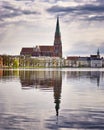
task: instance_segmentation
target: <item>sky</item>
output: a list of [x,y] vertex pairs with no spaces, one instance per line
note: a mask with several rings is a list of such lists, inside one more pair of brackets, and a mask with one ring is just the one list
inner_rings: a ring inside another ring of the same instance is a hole
[[61,37],[63,50],[63,55],[64,57],[69,56],[90,56],[90,54],[96,54],[96,53],[99,47],[100,53],[103,57],[104,55],[104,4],[104,0],[0,0],[0,54],[19,55],[22,47],[34,47],[37,45],[53,45],[54,41],[55,30],[56,26],[56,22],[57,16],[59,16],[60,24]]

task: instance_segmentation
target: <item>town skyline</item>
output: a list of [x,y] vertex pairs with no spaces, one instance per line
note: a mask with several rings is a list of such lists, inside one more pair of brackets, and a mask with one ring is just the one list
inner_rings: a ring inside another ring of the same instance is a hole
[[1,6],[0,25],[0,54],[19,55],[22,47],[33,47],[37,45],[53,45],[54,41],[54,36],[57,16],[61,17],[60,18],[60,27],[61,37],[63,49],[63,56],[76,55],[80,56],[81,55],[88,56],[91,54],[96,54],[98,48],[99,48],[101,56],[103,56],[104,54],[104,39],[103,35],[104,31],[104,12],[103,8],[104,6],[104,2],[101,1],[103,0],[90,0],[92,1],[87,0],[81,1],[83,0],[72,0],[69,2],[68,0],[62,1],[54,1],[56,0],[51,1],[29,0],[25,1],[21,0],[10,0],[12,1],[6,0],[0,2]]

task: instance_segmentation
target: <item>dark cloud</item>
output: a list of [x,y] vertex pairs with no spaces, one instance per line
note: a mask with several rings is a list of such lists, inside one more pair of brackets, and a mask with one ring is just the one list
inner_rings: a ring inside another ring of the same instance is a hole
[[33,1],[32,2],[36,0],[16,0],[14,1],[20,1],[29,2]]
[[[95,21],[99,20],[97,21],[102,20],[104,20],[104,5],[96,5],[89,4],[81,6],[69,7],[55,6],[52,7],[47,9],[47,12],[55,14],[54,13],[58,14],[57,13],[61,15],[69,15],[70,13],[70,16],[74,16],[75,20],[77,17],[77,19],[84,20],[97,20]],[[95,15],[95,17],[91,18],[89,16],[91,15]]]
[[[93,5],[86,5],[82,6],[70,7],[54,6],[46,10],[49,12],[53,13],[57,12],[55,13],[60,12],[67,12],[69,13],[73,12],[77,12],[81,11],[83,14],[87,12],[97,13],[100,12],[98,13],[103,12],[104,14],[104,5],[97,6]],[[82,12],[83,11],[85,12]]]
[[32,15],[36,14],[36,15],[40,13],[36,11],[32,11],[27,9],[24,10],[18,7],[16,7],[11,4],[7,2],[5,3],[4,1],[2,6],[3,7],[1,7],[3,11],[1,11],[0,16],[0,20],[2,21],[6,19],[7,18],[11,18],[11,19],[17,16],[28,15]]
[[91,16],[93,17],[89,18],[90,21],[104,21],[104,16]]

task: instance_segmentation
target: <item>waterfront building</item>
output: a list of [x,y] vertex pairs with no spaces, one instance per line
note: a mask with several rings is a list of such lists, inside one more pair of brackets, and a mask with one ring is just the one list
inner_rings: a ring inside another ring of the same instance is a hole
[[103,58],[100,57],[100,55],[99,48],[96,55],[90,55],[90,57],[86,57],[74,56],[68,56],[66,60],[65,61],[65,66],[70,67],[93,67],[91,68],[98,67],[103,67],[104,66],[104,62]]
[[71,56],[67,57],[65,64],[66,67],[78,67],[78,58],[80,57],[76,56]]
[[91,67],[102,67],[102,58],[100,58],[100,55],[99,48],[96,55],[91,55],[90,58],[91,63]]
[[104,67],[104,58],[102,56],[102,67]]
[[66,62],[66,66],[69,67],[90,67],[90,57],[86,57],[74,56],[69,56],[68,58],[67,56]]
[[19,61],[20,63],[20,67],[62,67],[63,63],[63,59],[59,57],[48,57],[44,56],[36,57],[32,56],[34,57],[25,56],[21,56]]
[[78,62],[77,60],[78,67],[90,67],[90,57],[78,57]]
[[91,56],[91,67],[102,67],[102,59],[100,58],[95,57]]
[[4,67],[3,66],[3,59],[0,55],[0,68]]
[[21,52],[20,53],[21,56],[31,56],[38,57],[42,56],[46,57],[44,56],[49,57],[58,57],[62,58],[62,47],[61,36],[59,22],[59,17],[57,17],[56,28],[54,39],[54,45],[53,46],[49,46],[45,45],[44,46],[38,45],[36,47],[30,48],[22,48]]

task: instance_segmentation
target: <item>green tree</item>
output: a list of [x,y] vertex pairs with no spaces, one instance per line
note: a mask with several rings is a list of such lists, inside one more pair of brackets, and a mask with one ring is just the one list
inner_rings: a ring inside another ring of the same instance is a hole
[[13,64],[13,68],[18,68],[19,66],[19,60],[18,59],[14,59]]

